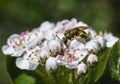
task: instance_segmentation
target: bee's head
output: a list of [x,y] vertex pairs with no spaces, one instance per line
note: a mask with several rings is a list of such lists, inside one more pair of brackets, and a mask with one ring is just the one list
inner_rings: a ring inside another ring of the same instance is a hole
[[70,30],[66,30],[64,34],[67,39],[70,39],[71,37],[70,32],[72,31]]
[[71,30],[66,30],[64,34],[66,37],[69,33],[70,35]]
[[63,37],[62,40],[66,46],[68,40],[66,39],[68,38]]

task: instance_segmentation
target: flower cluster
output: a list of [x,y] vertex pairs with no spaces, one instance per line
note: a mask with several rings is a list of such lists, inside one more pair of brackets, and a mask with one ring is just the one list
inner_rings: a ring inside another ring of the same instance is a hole
[[[98,52],[105,48],[106,47],[110,48],[111,47],[119,40],[118,38],[112,35],[112,33],[104,32],[105,33],[102,32],[99,34],[94,30],[86,24],[80,21],[78,21],[74,18],[70,20],[67,20],[67,19],[56,23],[56,24],[46,21],[41,24],[40,27],[36,28],[31,31],[27,31],[23,32],[20,34],[14,34],[9,37],[7,41],[7,44],[2,47],[2,50],[5,55],[10,55],[14,57],[17,57],[16,62],[16,66],[21,69],[31,70],[35,70],[40,63],[41,65],[41,63],[45,65],[46,69],[50,74],[58,69],[58,66],[64,66],[67,68],[71,69],[75,69],[76,73],[79,75],[85,74],[87,72],[87,68],[90,67],[94,67],[98,62],[98,55],[97,57]],[[87,34],[88,38],[84,38],[81,33],[81,35],[74,36],[74,38],[70,40],[68,39],[67,38],[68,41],[66,45],[62,40],[62,38],[65,38],[64,32],[67,30],[70,30],[79,27],[86,27],[86,29],[82,30],[81,31],[81,32],[85,32]],[[84,59],[88,60],[85,63]]]

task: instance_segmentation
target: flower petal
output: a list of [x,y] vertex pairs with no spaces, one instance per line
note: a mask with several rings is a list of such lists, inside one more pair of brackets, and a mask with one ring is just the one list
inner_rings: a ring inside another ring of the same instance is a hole
[[64,66],[70,69],[73,69],[77,67],[78,63],[78,61],[74,61],[74,62],[64,64],[66,65]]
[[37,68],[38,64],[29,63],[28,60],[25,59],[21,57],[19,58],[17,58],[16,61],[16,66],[21,69],[31,70],[35,70]]
[[19,58],[17,58],[16,61],[16,66],[21,69],[29,69],[29,62],[25,59],[21,57]]
[[6,55],[10,55],[14,53],[15,52],[13,48],[6,45],[5,44],[2,48],[2,52]]
[[15,51],[14,54],[13,52],[11,56],[18,57],[22,55],[24,51],[25,50],[21,50],[19,51]]

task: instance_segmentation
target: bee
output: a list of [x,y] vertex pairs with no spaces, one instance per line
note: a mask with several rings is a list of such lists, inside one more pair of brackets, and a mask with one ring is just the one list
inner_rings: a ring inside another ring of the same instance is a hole
[[65,31],[64,34],[65,37],[62,38],[62,42],[63,41],[65,45],[67,44],[68,40],[72,40],[74,38],[78,36],[81,36],[83,38],[88,38],[88,36],[85,31],[84,33],[85,28],[86,29],[88,29],[88,27],[78,26],[80,27],[76,27]]

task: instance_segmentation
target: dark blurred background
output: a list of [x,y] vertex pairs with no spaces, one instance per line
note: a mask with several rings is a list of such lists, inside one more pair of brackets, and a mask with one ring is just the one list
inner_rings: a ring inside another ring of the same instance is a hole
[[[0,0],[0,46],[1,48],[3,44],[6,44],[6,41],[9,36],[14,33],[19,33],[26,30],[30,30],[35,27],[38,27],[41,23],[42,22],[47,20],[57,23],[55,22],[65,19],[77,18],[79,22],[80,20],[85,22],[86,23],[94,29],[95,29],[98,31],[103,30],[112,31],[114,35],[118,35],[120,31],[120,0]],[[0,84],[8,84],[9,82],[9,80],[6,69],[5,68],[5,58],[1,51],[0,52]]]

